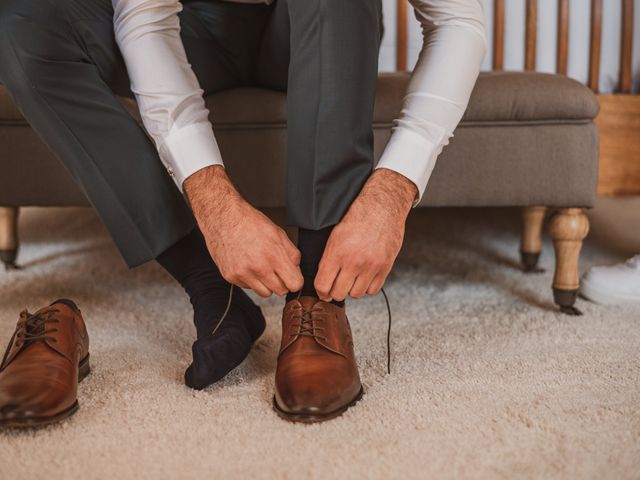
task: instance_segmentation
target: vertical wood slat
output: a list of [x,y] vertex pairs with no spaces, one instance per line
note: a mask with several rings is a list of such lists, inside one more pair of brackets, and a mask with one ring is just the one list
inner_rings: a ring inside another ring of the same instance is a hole
[[557,36],[557,55],[556,68],[558,74],[567,75],[568,63],[569,41],[569,0],[558,0],[558,13]]
[[494,24],[493,47],[493,70],[502,70],[504,65],[504,42],[505,20],[505,4],[504,0],[494,0]]
[[536,64],[536,54],[537,32],[537,21],[538,5],[537,0],[526,0],[526,20],[525,43],[525,70],[535,70]]
[[632,80],[632,52],[633,30],[633,8],[634,4],[633,0],[622,0],[622,27],[621,38],[620,63],[619,84],[618,89],[620,93],[630,93]]
[[598,92],[599,88],[599,77],[600,69],[601,47],[602,25],[602,0],[591,0],[591,20],[590,33],[589,78],[588,82],[589,86],[594,92]]
[[396,53],[396,71],[406,71],[408,67],[408,27],[407,23],[408,17],[408,4],[407,0],[397,0],[397,30]]

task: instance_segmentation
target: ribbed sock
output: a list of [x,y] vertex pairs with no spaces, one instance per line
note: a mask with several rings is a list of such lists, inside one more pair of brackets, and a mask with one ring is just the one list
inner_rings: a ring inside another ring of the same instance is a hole
[[224,320],[213,336],[212,334],[227,307],[231,286],[222,276],[219,270],[211,258],[200,230],[196,227],[192,232],[157,257],[158,263],[175,279],[179,282],[189,296],[194,312],[193,320],[197,331],[197,339],[192,348],[193,362],[185,373],[185,383],[192,388],[200,389],[219,380],[243,361],[248,354],[252,345],[265,329],[265,321],[260,309],[240,287],[234,287],[231,306]]

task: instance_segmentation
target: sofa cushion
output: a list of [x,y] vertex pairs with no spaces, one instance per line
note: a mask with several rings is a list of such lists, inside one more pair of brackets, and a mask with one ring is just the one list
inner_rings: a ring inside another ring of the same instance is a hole
[[[598,114],[598,102],[596,96],[582,84],[567,77],[533,72],[490,72],[481,74],[474,90],[462,123],[472,125],[480,123],[498,124],[513,122],[555,123],[562,122],[582,122],[592,120]],[[284,93],[254,88],[242,88],[207,96],[206,103],[212,114],[212,122],[218,127],[232,127],[236,125],[286,125],[286,99]],[[373,123],[380,124],[390,124],[398,115],[409,78],[407,73],[380,74]],[[5,89],[0,86],[0,122],[21,124],[24,120]],[[121,99],[132,114],[140,119],[133,99]]]
[[[481,74],[477,82],[462,120],[462,125],[484,123],[498,124],[513,122],[527,122],[531,123],[548,122],[578,122],[589,121],[597,115],[599,108],[597,97],[586,87],[573,79],[563,76],[533,72],[487,72]],[[375,115],[375,121],[380,123],[391,120],[397,116],[408,81],[409,74],[404,73],[382,74],[379,81]]]

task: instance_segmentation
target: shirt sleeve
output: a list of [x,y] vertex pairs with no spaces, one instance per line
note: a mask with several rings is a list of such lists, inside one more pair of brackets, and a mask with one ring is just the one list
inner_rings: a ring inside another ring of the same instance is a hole
[[486,38],[481,0],[409,0],[414,7],[416,18],[422,23],[423,45],[410,81],[399,118],[395,121],[392,135],[376,168],[386,168],[402,174],[416,185],[418,193],[413,206],[419,204],[438,156],[449,141],[466,108],[472,90],[477,78],[486,50]]
[[209,165],[224,164],[208,117],[209,113],[204,102],[203,93],[187,59],[180,35],[179,13],[183,7],[178,0],[112,0],[114,11],[114,25],[115,37],[125,61],[131,84],[145,128],[156,144],[160,158],[180,190],[185,179],[197,171]]

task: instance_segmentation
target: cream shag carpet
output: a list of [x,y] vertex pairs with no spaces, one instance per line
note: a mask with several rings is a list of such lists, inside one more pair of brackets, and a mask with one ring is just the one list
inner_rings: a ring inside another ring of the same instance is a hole
[[[187,297],[154,263],[128,271],[94,213],[87,209],[26,209],[22,217],[22,271],[0,274],[0,339],[7,342],[21,308],[35,309],[62,295],[75,299],[83,310],[90,331],[93,373],[79,387],[80,412],[67,422],[38,431],[0,433],[0,479],[28,479],[349,478],[640,478],[640,307],[604,307],[579,300],[584,317],[572,317],[557,313],[551,299],[552,250],[547,240],[541,263],[547,272],[530,276],[518,270],[518,212],[510,209],[438,209],[412,212],[405,246],[387,286],[394,314],[392,375],[385,375],[385,310],[382,296],[347,303],[366,394],[361,402],[336,421],[310,426],[285,423],[270,410],[282,299],[261,300],[270,325],[246,362],[222,382],[199,393],[188,389],[181,380],[194,334]],[[628,225],[612,224],[612,214],[629,216],[627,205],[599,206],[606,214],[594,220],[594,234],[584,250],[582,267],[618,261],[640,248],[638,231],[630,235]],[[618,244],[602,240],[616,228],[625,236]]]

